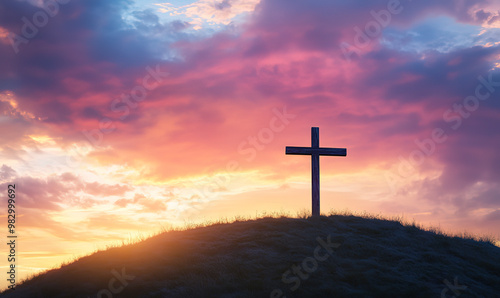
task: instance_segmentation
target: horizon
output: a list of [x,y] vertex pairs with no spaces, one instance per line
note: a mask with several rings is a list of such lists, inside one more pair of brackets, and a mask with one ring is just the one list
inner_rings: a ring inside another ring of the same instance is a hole
[[[27,276],[127,239],[133,234],[151,234],[166,228],[225,218],[279,212],[294,214],[311,210],[311,157],[285,155],[286,146],[311,146],[311,127],[320,127],[319,147],[348,148],[347,157],[320,157],[322,214],[340,209],[392,217],[401,216],[424,227],[438,227],[446,233],[484,235],[500,240],[500,38],[500,3],[490,0],[462,1],[400,0],[353,1],[299,0],[149,1],[11,0],[0,2],[0,183],[5,200],[1,212],[4,240],[8,235],[8,209],[15,209],[16,263],[18,282]],[[8,208],[9,185],[16,185],[14,204]],[[0,268],[7,269],[10,263],[2,256]],[[3,277],[0,282],[1,289],[8,285]]]

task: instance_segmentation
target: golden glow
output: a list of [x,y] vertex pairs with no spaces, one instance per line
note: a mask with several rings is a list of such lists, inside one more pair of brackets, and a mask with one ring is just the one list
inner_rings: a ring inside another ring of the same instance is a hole
[[10,109],[8,111],[4,111],[4,115],[7,114],[8,116],[17,117],[21,116],[22,117],[26,119],[36,119],[40,120],[40,118],[35,117],[32,113],[24,111],[19,110],[18,107],[18,102],[16,101],[13,93],[9,91],[5,91],[5,92],[0,93],[0,102],[6,102],[10,105]]
[[6,44],[10,44],[9,33],[5,28],[1,27],[0,28],[0,42]]
[[45,145],[54,145],[56,144],[53,138],[52,138],[48,136],[38,135],[40,136],[32,135],[27,136],[37,143]]
[[[9,91],[5,91],[0,93],[0,101],[7,102],[9,103],[12,108],[17,109],[18,105],[18,104],[14,98],[14,97],[13,93]],[[2,37],[1,35],[1,31],[0,32],[0,38]],[[0,29],[1,30],[1,28]]]

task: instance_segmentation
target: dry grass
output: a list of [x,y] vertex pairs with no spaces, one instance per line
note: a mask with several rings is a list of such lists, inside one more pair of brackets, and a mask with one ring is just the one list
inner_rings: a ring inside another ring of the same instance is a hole
[[[277,289],[288,297],[321,297],[326,296],[349,297],[438,297],[446,286],[443,282],[447,278],[453,285],[453,279],[457,276],[459,284],[467,286],[462,295],[491,297],[500,292],[500,248],[491,244],[495,241],[490,237],[476,236],[465,233],[458,235],[448,235],[435,228],[422,229],[418,224],[400,217],[389,218],[365,213],[355,214],[348,211],[332,212],[326,216],[311,219],[305,210],[292,217],[285,213],[257,214],[254,218],[238,217],[200,223],[187,223],[181,228],[166,228],[153,235],[139,234],[120,244],[114,245],[64,265],[60,268],[34,276],[19,285],[16,291],[4,292],[4,297],[96,297],[99,291],[109,289],[109,283],[114,277],[112,270],[121,271],[123,267],[126,274],[135,276],[115,297],[269,297],[271,292]],[[315,249],[318,245],[317,236],[326,241],[328,235],[340,245],[325,261],[318,262],[317,268],[301,281],[297,290],[292,290],[293,283],[282,281],[282,275],[305,259],[313,257]]]

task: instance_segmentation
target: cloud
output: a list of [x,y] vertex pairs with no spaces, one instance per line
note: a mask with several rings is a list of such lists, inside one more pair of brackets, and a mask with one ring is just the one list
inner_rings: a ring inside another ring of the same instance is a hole
[[156,213],[168,210],[165,203],[165,200],[155,199],[149,198],[142,194],[136,193],[133,199],[120,199],[115,201],[115,205],[119,207],[124,208],[130,204],[134,204],[142,206],[142,211]]
[[477,10],[473,13],[477,21],[482,23],[483,28],[500,28],[500,8],[497,4],[496,8],[495,6],[488,8],[484,9],[482,8]]
[[[127,219],[122,216],[114,214],[104,213],[99,214],[91,217],[80,223],[84,225],[90,230],[98,230],[102,231],[105,230],[112,231],[123,230],[130,231],[137,230],[141,230],[144,228],[140,221],[136,221]],[[119,237],[123,239],[125,237]]]
[[157,10],[162,13],[167,13],[171,16],[184,16],[192,20],[190,24],[193,24],[193,29],[197,30],[202,29],[205,23],[211,25],[218,24],[227,25],[231,23],[234,18],[246,12],[252,12],[260,1],[261,0],[224,0],[220,1],[206,0],[200,0],[193,3],[177,7],[170,3],[155,4],[161,7]]
[[10,167],[4,164],[0,169],[0,181],[6,181],[16,176],[16,171]]
[[121,196],[125,194],[128,190],[129,191],[133,189],[129,186],[125,185],[117,185],[119,184],[111,185],[104,185],[97,182],[93,182],[91,183],[87,183],[85,186],[84,191],[94,196],[100,197],[105,196]]
[[123,196],[126,192],[131,190],[131,186],[119,185],[111,185],[94,182],[87,182],[82,179],[70,173],[66,173],[59,175],[52,175],[45,178],[35,178],[28,176],[19,176],[15,170],[7,165],[3,165],[0,169],[0,175],[2,181],[11,180],[1,184],[6,187],[6,183],[10,184],[15,183],[17,191],[23,198],[23,208],[54,211],[62,211],[66,207],[93,208],[93,206],[100,203],[100,201],[92,198],[98,198],[102,199],[109,196]]
[[6,44],[10,44],[9,33],[5,28],[0,27],[0,43]]
[[[118,131],[105,136],[105,143],[114,145],[107,149],[93,152],[91,156],[103,164],[127,164],[132,167],[143,165],[148,169],[141,177],[161,181],[174,177],[223,168],[232,159],[244,164],[245,157],[238,153],[238,145],[267,125],[272,117],[271,108],[287,105],[289,110],[302,118],[294,123],[295,128],[306,125],[313,119],[326,125],[334,121],[341,121],[345,137],[350,139],[349,146],[364,148],[361,140],[391,140],[391,145],[379,143],[377,153],[367,151],[359,153],[374,164],[388,152],[411,150],[414,138],[429,132],[442,118],[442,113],[456,100],[462,99],[475,89],[477,74],[485,74],[491,67],[492,60],[499,52],[498,47],[484,47],[458,48],[446,53],[431,51],[420,53],[403,52],[380,45],[372,49],[356,61],[348,63],[343,59],[339,44],[353,33],[352,26],[363,25],[370,20],[369,10],[384,8],[385,2],[380,1],[361,8],[353,4],[346,4],[347,14],[335,3],[316,1],[306,4],[292,1],[285,4],[278,1],[260,3],[250,22],[244,26],[247,30],[236,36],[223,32],[207,39],[179,42],[174,46],[183,56],[182,63],[167,63],[170,75],[163,84],[149,94],[147,100],[139,104],[130,123],[120,123]],[[468,13],[469,9],[480,2],[471,3],[457,10],[455,5],[430,2],[404,11],[407,15],[394,16],[394,27],[411,26],[410,20],[417,22],[435,9],[464,22],[475,23]],[[248,167],[268,167],[276,154],[281,154],[282,143],[273,143],[266,147],[266,156],[261,154]],[[102,114],[99,110],[86,108],[86,117],[98,117]],[[295,134],[284,131],[283,138],[290,138]],[[376,124],[367,128],[365,124],[376,120]],[[200,156],[198,147],[203,147],[205,152]],[[240,123],[252,123],[253,127],[246,127]],[[427,108],[439,112],[427,113]],[[124,140],[131,135],[135,137],[129,141]],[[154,17],[148,14],[148,18],[156,22]],[[187,159],[192,166],[184,166]]]
[[[148,39],[138,30],[130,29],[122,19],[121,14],[128,5],[130,1],[116,1],[109,3],[98,1],[72,2],[60,7],[59,13],[50,19],[45,27],[39,28],[35,37],[29,39],[29,43],[20,45],[18,54],[15,54],[10,44],[0,44],[0,62],[2,66],[0,91],[5,90],[14,93],[20,108],[50,123],[72,123],[73,117],[78,114],[73,103],[77,101],[83,101],[89,98],[91,92],[99,94],[99,99],[108,105],[111,100],[122,93],[122,87],[132,84],[136,78],[137,73],[144,71],[145,65],[155,65],[159,56],[157,41]],[[10,1],[0,3],[0,26],[5,29],[20,36],[23,34],[23,18],[28,19],[41,10],[26,3]]]
[[54,219],[54,214],[53,210],[41,210],[32,208],[22,210],[22,228],[30,231],[42,231],[50,234],[58,238],[67,241],[81,241],[87,237],[89,233],[87,232],[82,232],[78,227],[68,223],[63,220],[58,220]]

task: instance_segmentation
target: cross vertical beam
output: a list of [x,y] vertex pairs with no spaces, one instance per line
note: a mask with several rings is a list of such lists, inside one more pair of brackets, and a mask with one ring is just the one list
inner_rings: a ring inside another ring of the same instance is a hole
[[[312,216],[320,216],[320,179],[319,172],[320,174],[319,167],[319,153],[311,153],[312,177],[311,176],[312,186]],[[311,127],[311,148],[319,148],[319,127]]]
[[286,154],[295,155],[311,155],[311,160],[312,174],[311,178],[312,186],[312,216],[320,216],[320,183],[319,158],[321,155],[326,156],[346,156],[348,151],[344,148],[323,148],[319,147],[319,127],[311,127],[311,147],[294,147],[286,146]]

